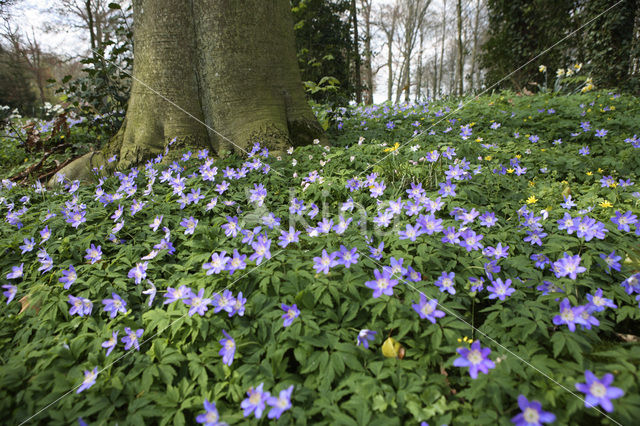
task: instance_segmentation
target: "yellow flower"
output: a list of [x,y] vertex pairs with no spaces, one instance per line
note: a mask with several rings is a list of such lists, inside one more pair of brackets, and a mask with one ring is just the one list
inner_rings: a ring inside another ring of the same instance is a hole
[[578,63],[574,65],[574,69],[577,71],[580,71],[582,67],[583,64],[582,63]]
[[546,151],[546,149],[544,148],[542,148],[541,151],[542,152]]
[[593,172],[589,171],[590,172],[586,172],[586,173],[588,176],[592,176],[593,174]]
[[391,152],[396,151],[399,147],[400,146],[398,142],[396,142],[393,147],[388,148],[384,149],[384,152]]
[[610,105],[610,110],[612,110],[612,111],[616,109],[616,107],[612,105],[611,107]]
[[539,200],[533,195],[531,195],[526,201],[527,204],[534,204]]
[[482,142],[483,140],[483,138],[482,137],[478,137],[476,140],[476,142]]
[[520,156],[522,155],[518,154],[514,156],[519,159],[522,157]]
[[396,358],[403,359],[405,354],[405,350],[403,346],[393,338],[389,337],[385,341],[382,346],[382,352],[384,357],[391,358]]
[[508,170],[507,168],[507,173],[511,174],[512,173],[515,171],[513,168],[509,168]]
[[599,168],[597,169],[598,173],[603,173],[603,169],[601,168]]
[[484,158],[486,161],[490,161],[492,158],[492,156],[488,155],[489,156],[485,156]]
[[608,201],[604,201],[599,204],[601,208],[610,208],[614,206],[607,200]]

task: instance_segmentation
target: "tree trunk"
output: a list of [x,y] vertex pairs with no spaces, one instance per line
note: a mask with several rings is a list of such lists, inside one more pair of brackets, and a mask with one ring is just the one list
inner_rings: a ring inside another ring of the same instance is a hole
[[435,99],[438,95],[438,55],[437,48],[435,49],[434,64],[433,74],[432,87],[433,96]]
[[475,73],[477,65],[478,42],[479,36],[478,32],[479,30],[479,18],[481,10],[481,0],[476,0],[476,7],[474,19],[473,40],[472,55],[471,59],[470,82],[470,88],[472,92],[475,88]]
[[351,9],[353,26],[354,38],[355,71],[355,88],[356,100],[357,104],[362,104],[362,94],[361,71],[361,60],[359,50],[358,22],[357,17],[357,13],[356,0],[351,0]]
[[420,32],[419,50],[418,61],[416,76],[416,87],[415,102],[417,103],[419,100],[422,88],[423,62],[423,41],[424,35],[422,29]]
[[366,83],[364,103],[368,105],[373,104],[373,74],[372,61],[371,38],[371,19],[372,5],[371,1],[365,0],[361,0],[363,11],[365,27],[364,46],[365,50],[364,54],[365,58],[364,70],[365,74],[365,85]]
[[458,92],[459,96],[463,96],[464,82],[464,51],[462,37],[462,0],[457,0],[457,19],[458,51],[457,71],[458,75]]
[[388,76],[387,95],[387,99],[390,103],[392,101],[393,87],[393,48],[392,46],[393,38],[388,36],[388,42],[387,40],[388,48],[387,64],[388,70]]
[[87,14],[89,34],[90,36],[90,42],[92,51],[92,55],[95,59],[97,53],[95,52],[96,46],[96,37],[94,31],[94,23],[91,2],[91,0],[86,0],[85,5]]
[[105,151],[106,155],[119,154],[119,167],[129,167],[162,153],[169,142],[175,138],[179,145],[211,148],[219,153],[223,150],[246,153],[256,141],[274,151],[283,151],[288,147],[309,144],[317,137],[326,143],[322,130],[305,99],[296,57],[289,1],[285,0],[193,0],[176,2],[171,0],[133,0],[135,22],[133,83],[125,123]]
[[397,73],[396,91],[395,104],[399,103],[402,95],[403,89],[403,84],[405,80],[406,62],[404,59],[400,65],[401,66]]
[[441,89],[443,73],[444,55],[444,51],[446,35],[446,0],[443,0],[443,9],[442,32],[442,36],[440,56],[440,63],[438,79],[438,92],[442,94],[442,87]]
[[407,57],[405,61],[406,61],[405,77],[404,78],[403,88],[405,91],[405,102],[409,102],[410,94],[411,81],[410,76],[411,68],[410,66],[411,62],[411,57]]
[[631,76],[638,76],[640,73],[640,7],[637,7],[634,22],[634,27],[630,52],[629,65],[629,70],[628,74]]

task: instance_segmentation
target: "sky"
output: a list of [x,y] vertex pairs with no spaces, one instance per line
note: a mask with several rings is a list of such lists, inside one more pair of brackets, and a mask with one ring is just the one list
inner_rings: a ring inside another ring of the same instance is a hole
[[51,23],[54,18],[54,13],[51,7],[52,1],[44,0],[22,0],[10,9],[15,22],[19,22],[21,33],[34,33],[41,46],[44,51],[50,51],[69,56],[76,56],[78,52],[88,49],[88,43],[80,31],[68,29],[61,29],[55,32],[45,32],[46,25]]

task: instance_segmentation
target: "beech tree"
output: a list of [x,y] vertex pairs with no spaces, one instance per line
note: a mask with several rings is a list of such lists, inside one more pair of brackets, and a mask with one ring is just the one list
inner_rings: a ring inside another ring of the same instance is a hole
[[105,163],[105,159],[117,154],[119,167],[123,168],[136,165],[163,152],[168,143],[173,140],[180,146],[246,153],[256,141],[274,151],[284,151],[287,147],[309,144],[318,137],[324,143],[323,132],[305,98],[296,56],[289,0],[195,0],[188,2],[168,0],[133,0],[134,50],[133,83],[125,120],[121,129],[101,153],[92,153],[77,160],[61,171],[69,178],[83,177],[89,170]]

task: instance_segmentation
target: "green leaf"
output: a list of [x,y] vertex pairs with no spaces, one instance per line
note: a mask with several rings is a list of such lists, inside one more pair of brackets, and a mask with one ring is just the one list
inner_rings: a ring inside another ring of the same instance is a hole
[[566,342],[566,338],[562,332],[557,332],[555,333],[554,333],[551,339],[552,345],[553,343],[553,348],[554,358],[558,358],[559,355],[564,347]]

